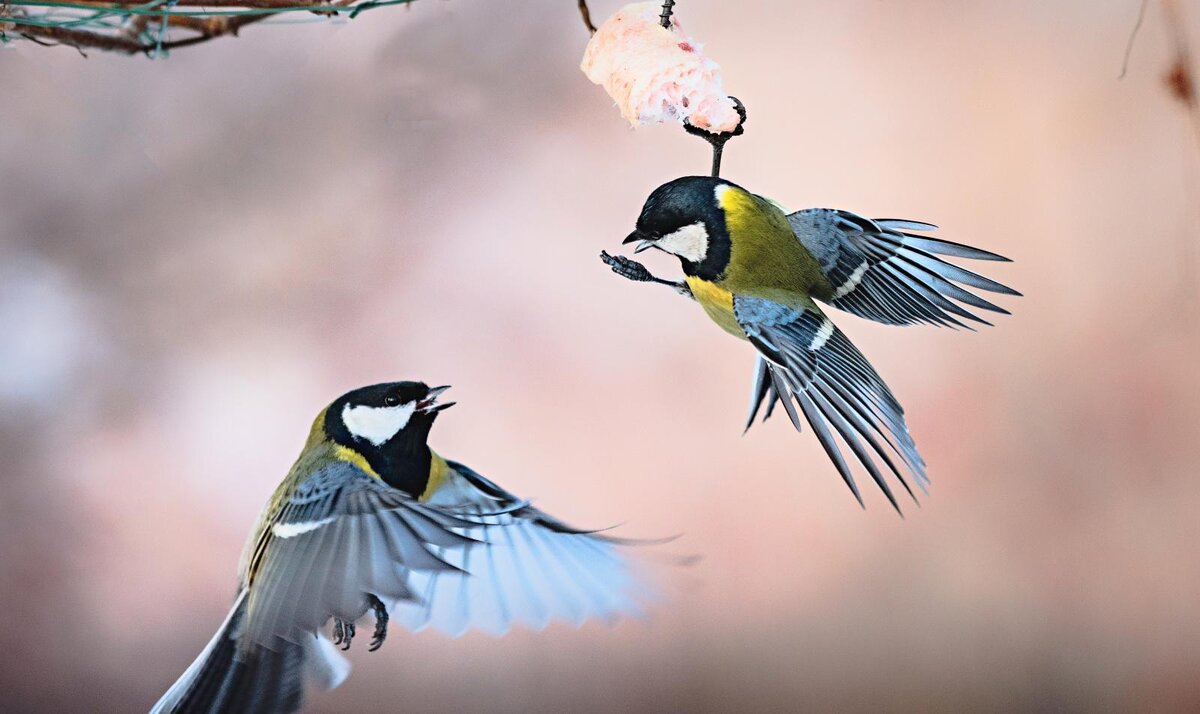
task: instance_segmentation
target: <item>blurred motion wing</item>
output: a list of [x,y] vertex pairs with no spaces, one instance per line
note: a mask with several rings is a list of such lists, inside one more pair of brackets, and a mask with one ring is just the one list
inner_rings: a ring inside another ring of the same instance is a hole
[[621,616],[639,616],[642,612],[641,603],[653,595],[638,571],[638,567],[618,547],[630,542],[572,528],[521,500],[463,464],[450,461],[454,482],[442,490],[439,507],[475,524],[463,533],[487,544],[464,550],[433,549],[435,553],[461,570],[413,572],[410,578],[415,598],[389,606],[393,619],[414,630],[431,627],[457,637],[473,627],[497,636],[520,624],[539,631],[556,619],[578,626],[592,617],[612,622]]
[[329,461],[299,485],[263,534],[248,571],[249,597],[244,634],[247,642],[274,648],[304,640],[334,616],[353,622],[367,610],[366,593],[372,593],[383,599],[400,600],[413,597],[408,578],[412,572],[456,570],[443,556],[475,542],[457,531],[475,524],[425,505],[344,461]]
[[1010,295],[1020,294],[999,283],[943,260],[939,255],[978,260],[1004,261],[1008,259],[993,253],[952,242],[914,234],[908,231],[933,231],[935,226],[920,222],[890,219],[871,220],[848,212],[831,209],[810,209],[789,214],[788,220],[798,238],[817,259],[833,287],[833,295],[826,301],[831,305],[868,319],[887,324],[900,325],[923,323],[971,328],[956,318],[991,324],[958,304],[1008,315],[1006,310],[961,287],[957,283],[981,290]]
[[735,296],[734,313],[741,327],[766,360],[756,375],[752,392],[750,420],[757,414],[762,401],[768,400],[768,411],[778,397],[797,430],[802,429],[796,404],[860,504],[862,497],[829,427],[830,423],[898,512],[900,508],[880,468],[862,442],[866,442],[911,496],[915,496],[888,451],[899,454],[923,491],[928,483],[925,466],[908,431],[900,404],[865,358],[816,306],[791,308],[765,299]]

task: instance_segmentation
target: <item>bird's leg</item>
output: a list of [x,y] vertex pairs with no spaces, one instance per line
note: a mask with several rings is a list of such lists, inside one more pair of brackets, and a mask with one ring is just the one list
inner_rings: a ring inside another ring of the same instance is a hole
[[376,620],[373,638],[368,650],[372,652],[377,650],[381,647],[387,636],[389,617],[386,607],[380,599],[372,594],[368,594],[367,598],[369,604],[374,611],[375,620]]
[[339,618],[334,617],[333,636],[333,645],[342,645],[341,649],[345,651],[349,649],[353,638],[356,632],[356,627],[354,622],[345,622]]
[[640,263],[624,256],[613,256],[602,250],[600,257],[616,274],[633,281],[640,282],[651,282],[666,285],[672,288],[680,294],[690,298],[692,294],[690,289],[684,281],[672,281],[659,278],[650,273],[648,269]]

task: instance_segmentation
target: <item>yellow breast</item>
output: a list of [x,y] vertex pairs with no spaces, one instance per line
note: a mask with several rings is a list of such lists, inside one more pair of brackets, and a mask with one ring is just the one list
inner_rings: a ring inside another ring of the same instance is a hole
[[428,501],[446,482],[451,470],[446,461],[439,455],[431,450],[431,458],[429,476],[425,490],[418,499],[423,502]]
[[686,281],[694,297],[712,320],[718,324],[721,328],[739,338],[747,339],[735,317],[733,309],[733,294],[729,291],[712,282],[693,276],[688,276]]

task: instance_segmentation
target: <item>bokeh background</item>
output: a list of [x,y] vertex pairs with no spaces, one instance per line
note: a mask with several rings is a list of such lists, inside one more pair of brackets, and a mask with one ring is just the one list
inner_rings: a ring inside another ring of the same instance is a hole
[[[793,207],[824,206],[938,222],[945,237],[1009,254],[1016,263],[983,267],[1026,295],[1003,303],[1016,314],[979,333],[872,325],[844,314],[838,320],[899,394],[933,477],[932,495],[900,519],[871,486],[860,511],[809,434],[798,437],[780,417],[740,435],[753,355],[668,291],[618,280],[595,257],[620,246],[649,190],[667,179],[708,169],[707,145],[671,126],[631,130],[577,68],[587,37],[573,1],[422,0],[341,23],[262,25],[158,61],[16,43],[0,51],[0,700],[5,711],[144,711],[200,651],[229,606],[240,543],[325,402],[359,384],[405,378],[452,383],[459,405],[439,420],[433,444],[569,521],[644,536],[685,533],[668,551],[704,555],[692,568],[663,568],[670,597],[647,621],[462,638],[395,632],[381,652],[352,651],[356,672],[341,689],[310,698],[311,712],[1006,711],[1195,711],[1200,708],[1200,419],[1199,150],[1182,106],[1164,88],[1169,34],[1152,3],[1124,80],[1117,79],[1137,0],[680,2],[680,21],[725,68],[728,88],[749,106],[747,134],[728,145],[724,175]],[[1200,7],[1188,4],[1192,35],[1200,38]],[[618,3],[592,0],[597,22]],[[651,268],[671,275],[671,260],[651,256]]]

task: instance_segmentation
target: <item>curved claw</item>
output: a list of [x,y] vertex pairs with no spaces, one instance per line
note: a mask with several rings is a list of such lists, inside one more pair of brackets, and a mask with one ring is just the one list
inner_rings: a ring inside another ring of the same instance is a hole
[[386,607],[381,600],[372,594],[368,594],[368,601],[374,611],[376,623],[372,641],[368,649],[369,653],[377,650],[381,647],[387,636],[389,617]]
[[352,622],[345,622],[338,618],[334,618],[333,633],[333,645],[342,645],[340,649],[344,652],[348,650],[356,633],[356,625]]

